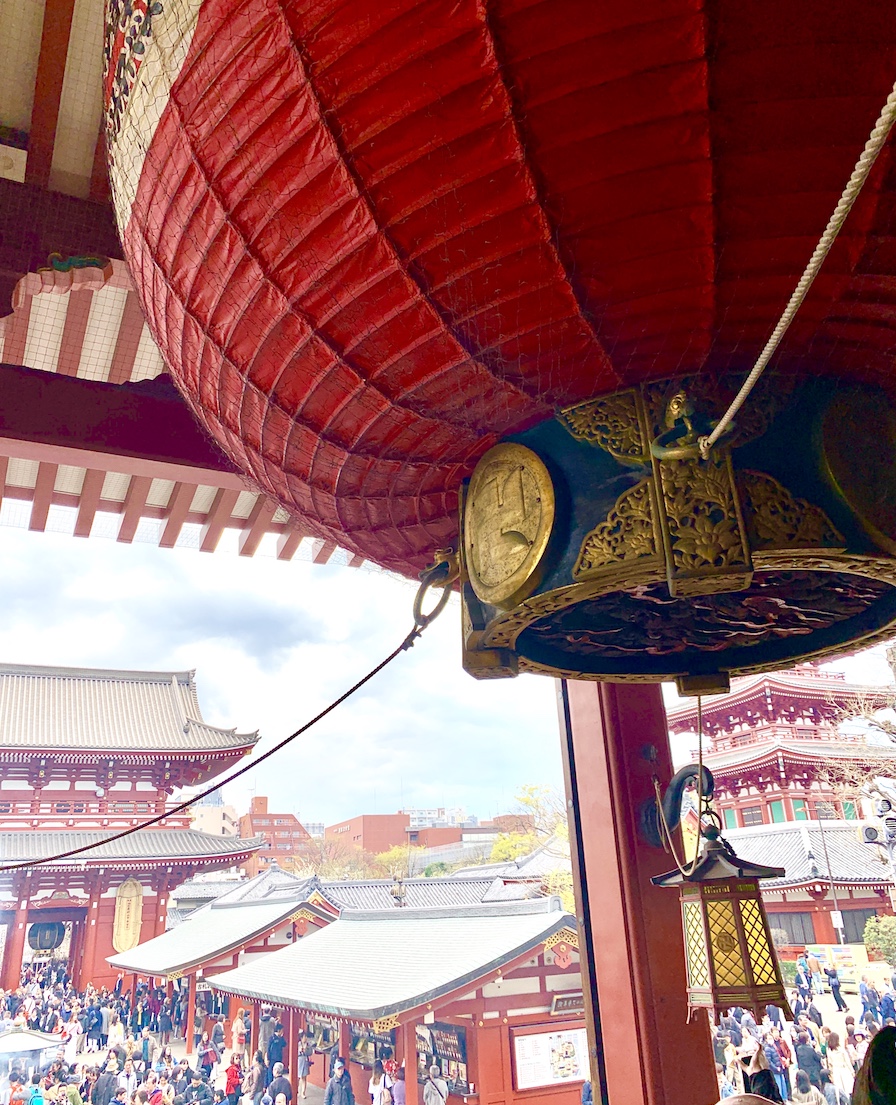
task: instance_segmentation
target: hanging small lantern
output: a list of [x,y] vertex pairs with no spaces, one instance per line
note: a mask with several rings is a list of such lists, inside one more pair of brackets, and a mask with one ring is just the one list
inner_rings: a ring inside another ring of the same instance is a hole
[[718,826],[703,827],[704,849],[693,867],[669,872],[651,879],[656,886],[680,888],[685,947],[687,960],[689,1017],[694,1010],[706,1009],[716,1016],[738,1006],[752,1010],[759,1021],[770,1003],[789,1012],[784,985],[773,947],[768,922],[760,894],[758,879],[783,877],[784,869],[755,864],[739,858],[729,844],[721,838]]

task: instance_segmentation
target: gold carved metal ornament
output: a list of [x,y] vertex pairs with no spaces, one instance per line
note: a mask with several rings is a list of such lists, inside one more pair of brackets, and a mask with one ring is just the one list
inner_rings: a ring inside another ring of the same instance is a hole
[[[610,512],[584,537],[568,584],[535,595],[537,562],[547,549],[547,537],[538,557],[526,557],[531,535],[510,520],[514,504],[525,500],[524,488],[508,482],[509,467],[483,474],[499,518],[490,530],[477,486],[477,503],[486,518],[468,503],[461,521],[465,554],[461,579],[465,667],[478,677],[505,676],[525,672],[598,679],[610,676],[576,667],[577,655],[602,655],[600,631],[587,642],[587,624],[562,616],[582,605],[618,596],[622,602],[594,608],[609,645],[619,640],[610,656],[632,650],[626,603],[645,603],[631,611],[644,614],[653,653],[669,656],[669,670],[663,674],[614,670],[614,681],[645,683],[688,673],[687,662],[676,672],[676,631],[687,611],[670,618],[669,598],[690,597],[697,601],[704,624],[689,635],[697,640],[718,624],[719,639],[758,640],[768,636],[762,604],[775,603],[776,573],[802,573],[788,609],[794,633],[830,620],[854,618],[856,606],[876,602],[875,590],[848,583],[851,575],[896,588],[896,559],[845,553],[844,540],[825,512],[761,471],[734,471],[730,449],[760,435],[790,396],[790,387],[753,405],[707,462],[694,455],[691,439],[713,411],[702,392],[727,405],[725,393],[703,379],[694,396],[678,380],[649,385],[567,408],[558,416],[575,438],[594,444],[624,463],[645,466],[645,479],[620,495]],[[743,655],[734,670],[747,675],[781,667],[779,657],[752,662]],[[892,637],[893,623],[870,628],[860,639],[863,645]],[[818,659],[843,651],[842,641],[804,654]],[[477,561],[475,532],[487,537],[483,558]],[[520,635],[531,628],[524,646],[529,655],[519,651]],[[829,586],[812,575],[834,572]],[[566,647],[570,667],[556,662]],[[521,564],[524,583],[513,575]]]
[[510,603],[530,593],[537,583],[537,572],[552,532],[555,512],[554,488],[546,466],[532,450],[514,443],[504,443],[494,447],[483,456],[473,473],[466,497],[463,538],[465,564],[471,586],[480,600],[491,605]]
[[606,519],[586,536],[573,569],[573,577],[579,581],[604,573],[614,565],[623,566],[626,572],[632,560],[661,556],[662,536],[658,526],[652,481],[645,479],[621,495]]
[[289,915],[288,921],[297,922],[303,920],[310,922],[314,922],[318,919],[315,914],[308,909],[304,907]]
[[375,1033],[384,1033],[396,1029],[400,1026],[400,1019],[398,1015],[393,1014],[373,1021],[373,1028]]
[[661,503],[660,520],[663,536],[670,593],[675,596],[722,593],[746,589],[752,580],[752,568],[729,451],[723,449],[708,460],[654,460]]
[[823,510],[805,500],[794,497],[785,487],[772,477],[762,472],[745,470],[738,473],[737,480],[742,490],[751,544],[754,551],[766,548],[845,548],[845,542]]
[[649,442],[640,395],[636,390],[630,389],[574,405],[560,411],[558,417],[575,439],[597,445],[622,462],[644,464],[649,463]]
[[564,928],[546,938],[543,944],[545,950],[549,950],[559,944],[567,944],[575,949],[579,949],[579,941],[578,934],[570,928],[564,926]]

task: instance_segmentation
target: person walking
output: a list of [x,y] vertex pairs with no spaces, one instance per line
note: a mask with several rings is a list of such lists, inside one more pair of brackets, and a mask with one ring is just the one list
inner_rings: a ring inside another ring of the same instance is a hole
[[239,1052],[233,1051],[231,1057],[230,1063],[226,1071],[226,1075],[225,1092],[231,1105],[238,1105],[241,1090],[243,1075]]
[[839,1033],[831,1032],[827,1040],[825,1063],[835,1086],[847,1096],[852,1094],[854,1079],[854,1070],[852,1061],[845,1048],[840,1043]]
[[371,1097],[371,1105],[391,1105],[392,1099],[391,1091],[393,1080],[386,1074],[381,1060],[375,1060],[368,1086],[368,1091]]
[[293,1094],[291,1083],[284,1072],[285,1068],[283,1062],[276,1062],[271,1071],[272,1079],[268,1087],[268,1092],[276,1104],[277,1097],[282,1095],[284,1098],[285,1105],[291,1105]]
[[310,1072],[313,1050],[311,1043],[305,1038],[300,1043],[297,1057],[296,1068],[297,1094],[302,1098],[307,1098],[307,1082]]
[[440,1068],[435,1064],[429,1067],[428,1080],[424,1083],[423,1100],[423,1105],[444,1105],[447,1101],[449,1092],[447,1083],[441,1076]]
[[253,1105],[261,1105],[261,1099],[265,1092],[267,1085],[267,1067],[265,1063],[264,1056],[261,1051],[256,1051],[253,1062],[244,1080],[242,1089],[245,1095],[252,1098]]
[[837,968],[833,965],[825,967],[824,972],[830,986],[832,995],[836,1003],[839,1012],[843,1012],[847,1011],[848,1007],[841,994],[841,984]]
[[268,1063],[272,1069],[276,1063],[282,1063],[284,1060],[287,1044],[284,1034],[284,1028],[282,1023],[278,1021],[273,1025],[273,1032],[268,1040],[266,1052]]
[[244,1051],[246,1042],[246,1027],[244,1019],[244,1009],[239,1009],[232,1023],[231,1030],[231,1044],[232,1052],[242,1055]]
[[809,1082],[809,1078],[803,1070],[798,1070],[796,1077],[796,1087],[793,1092],[792,1100],[797,1105],[826,1105],[826,1101],[821,1091]]
[[324,1097],[324,1105],[356,1105],[350,1077],[346,1069],[344,1057],[337,1056],[333,1064],[333,1073],[326,1086]]

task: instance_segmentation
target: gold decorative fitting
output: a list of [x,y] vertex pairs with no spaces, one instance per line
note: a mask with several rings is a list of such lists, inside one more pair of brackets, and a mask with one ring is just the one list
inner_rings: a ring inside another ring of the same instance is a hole
[[578,934],[572,929],[566,927],[547,937],[543,944],[545,950],[549,950],[559,944],[567,944],[575,949],[579,949],[579,941]]
[[303,920],[310,922],[317,920],[315,916],[308,908],[302,908],[289,915],[289,921],[296,922]]
[[400,1026],[400,1021],[399,1016],[394,1014],[375,1020],[373,1023],[374,1032],[380,1034],[396,1029]]
[[589,579],[615,565],[628,565],[631,561],[660,556],[662,537],[657,522],[652,480],[644,480],[620,496],[606,520],[598,525],[584,540],[572,576],[578,580]]
[[565,408],[559,412],[558,418],[576,439],[595,444],[622,462],[644,464],[649,463],[649,439],[644,422],[643,410],[639,393],[634,390],[627,390]]
[[738,474],[738,483],[742,489],[748,530],[754,551],[767,548],[843,548],[846,542],[822,510],[803,499],[796,498],[779,482],[765,473],[747,470]]
[[475,469],[467,492],[463,535],[465,563],[471,586],[481,601],[494,605],[517,601],[532,591],[537,583],[537,572],[548,543],[554,522],[555,506],[553,483],[544,462],[531,450],[515,443],[505,443],[494,447],[485,454]]
[[666,554],[667,575],[671,596],[678,596],[722,593],[746,589],[752,578],[752,568],[729,451],[721,449],[708,460],[653,460],[661,499],[660,522]]

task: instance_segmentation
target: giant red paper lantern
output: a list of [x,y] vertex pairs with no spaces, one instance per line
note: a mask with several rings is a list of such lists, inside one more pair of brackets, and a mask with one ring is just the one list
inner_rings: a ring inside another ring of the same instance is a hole
[[[896,27],[890,5],[876,0],[822,5],[786,0],[734,5],[687,0],[610,5],[581,0],[422,1],[160,0],[114,1],[108,33],[108,136],[114,194],[125,251],[167,364],[204,425],[240,465],[317,533],[394,569],[414,570],[454,535],[457,485],[498,438],[551,416],[554,408],[648,378],[746,368],[764,343],[828,217],[896,72]],[[785,367],[890,382],[893,346],[892,159],[885,153],[791,333],[779,361]]]

